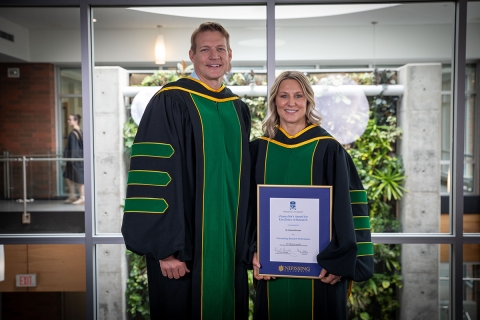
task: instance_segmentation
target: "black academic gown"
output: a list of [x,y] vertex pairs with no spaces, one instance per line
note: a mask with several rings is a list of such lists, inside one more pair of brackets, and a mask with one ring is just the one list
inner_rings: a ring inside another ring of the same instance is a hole
[[[216,91],[194,78],[184,78],[166,85],[151,99],[142,118],[132,149],[122,231],[128,249],[138,254],[146,255],[148,272],[150,304],[152,319],[246,319],[248,315],[248,288],[246,271],[248,247],[246,233],[250,162],[249,152],[250,116],[248,107],[224,85]],[[178,280],[165,278],[161,273],[158,261],[171,255],[186,263],[190,273]]]
[[[64,151],[64,158],[83,158],[83,133],[79,130],[74,129],[69,134],[66,147]],[[78,184],[84,184],[84,161],[66,161],[66,168],[64,172],[63,177],[68,179]]]
[[[319,280],[278,278],[274,280],[258,282],[254,318],[275,320],[282,319],[346,319],[346,305],[349,281],[364,281],[373,276],[373,248],[371,240],[366,194],[351,158],[341,145],[319,126],[312,124],[294,136],[290,136],[281,127],[273,139],[262,137],[252,142],[251,147],[253,174],[252,179],[257,184],[324,185],[332,186],[332,235],[331,242],[317,257],[318,264],[329,272],[343,277],[335,285],[325,284]],[[252,187],[251,207],[254,207],[256,189]]]

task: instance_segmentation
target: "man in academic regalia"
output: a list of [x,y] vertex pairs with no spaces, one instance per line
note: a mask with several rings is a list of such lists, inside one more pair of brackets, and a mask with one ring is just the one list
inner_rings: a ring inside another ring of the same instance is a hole
[[137,254],[146,255],[148,276],[151,319],[246,319],[248,315],[248,285],[246,270],[247,262],[251,257],[247,233],[247,208],[250,165],[248,144],[250,131],[250,114],[247,106],[222,83],[224,74],[229,71],[232,57],[228,33],[220,24],[209,22],[200,25],[192,34],[189,55],[196,71],[190,76],[166,85],[156,93],[149,103],[142,118],[132,149],[122,230],[127,248]]

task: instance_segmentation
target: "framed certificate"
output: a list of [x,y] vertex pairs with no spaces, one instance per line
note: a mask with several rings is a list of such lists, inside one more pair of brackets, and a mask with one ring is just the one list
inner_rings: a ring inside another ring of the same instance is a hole
[[332,186],[272,185],[258,185],[257,192],[258,219],[257,224],[257,245],[258,257],[261,267],[258,274],[266,276],[285,277],[318,278],[322,269],[318,264],[316,258],[319,253],[328,246],[331,239],[332,199]]

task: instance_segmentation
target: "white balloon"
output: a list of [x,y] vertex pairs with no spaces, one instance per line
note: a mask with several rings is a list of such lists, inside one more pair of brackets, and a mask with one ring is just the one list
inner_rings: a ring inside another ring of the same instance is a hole
[[146,88],[141,90],[138,94],[136,94],[132,102],[131,106],[131,110],[130,110],[133,121],[134,121],[138,126],[140,122],[147,105],[151,99],[155,94],[158,90],[158,88]]
[[364,132],[367,126],[369,118],[369,104],[365,94],[361,89],[352,87],[356,83],[348,78],[339,79],[345,85],[349,85],[347,90],[342,90],[342,85],[334,86],[336,90],[328,90],[329,86],[325,86],[325,91],[323,91],[321,96],[315,96],[316,108],[322,116],[322,127],[328,131],[334,138],[342,144],[349,144],[355,142]]

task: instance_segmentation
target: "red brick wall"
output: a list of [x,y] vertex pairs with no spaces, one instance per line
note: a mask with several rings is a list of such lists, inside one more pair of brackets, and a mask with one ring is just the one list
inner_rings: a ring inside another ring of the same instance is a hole
[[[55,79],[54,64],[0,63],[0,155],[5,151],[15,155],[27,155],[54,154],[56,150],[55,99]],[[27,168],[27,197],[37,199],[54,197],[56,193],[56,164],[44,162],[29,162]],[[11,198],[15,199],[23,197],[22,176],[22,168],[21,163],[10,163]],[[0,178],[0,198],[4,198],[4,176],[3,163],[1,163]],[[8,78],[8,68],[20,68],[20,78]]]

